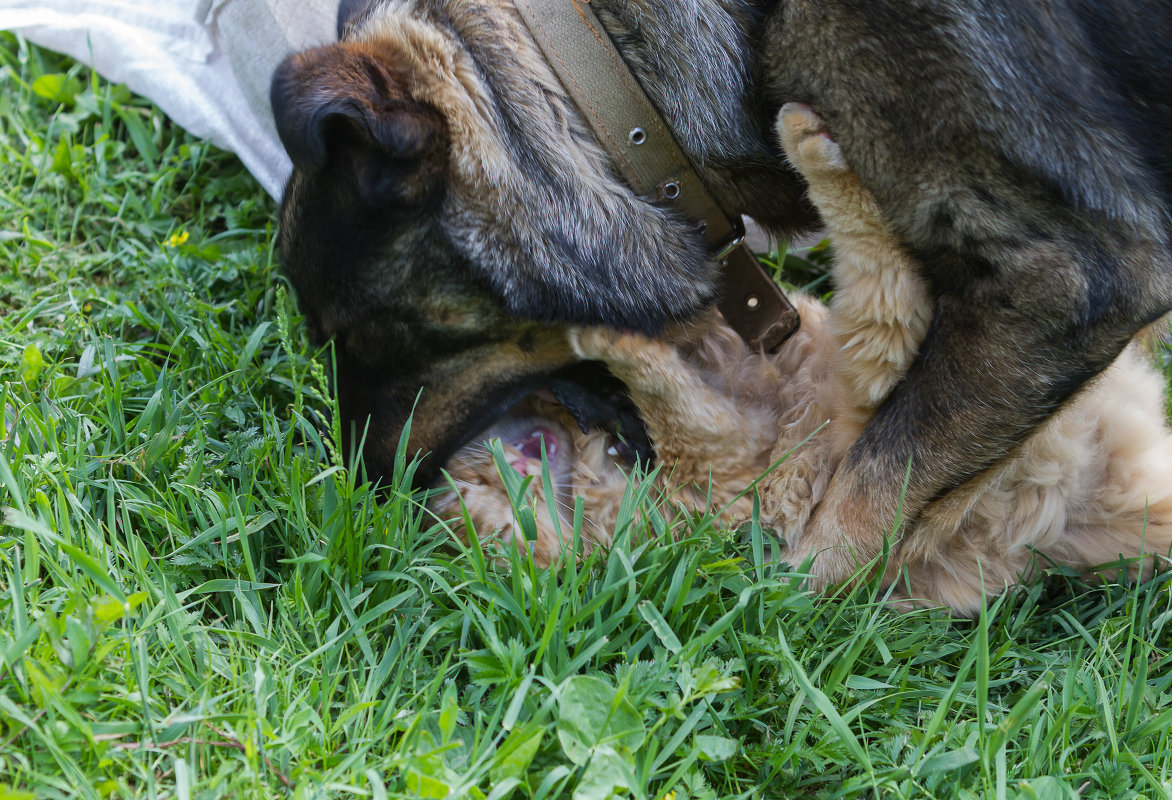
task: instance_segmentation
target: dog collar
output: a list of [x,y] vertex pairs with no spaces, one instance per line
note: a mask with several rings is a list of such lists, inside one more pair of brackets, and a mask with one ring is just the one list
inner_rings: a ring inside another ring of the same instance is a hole
[[717,306],[731,327],[752,347],[773,353],[800,326],[797,312],[744,243],[744,228],[739,216],[730,216],[720,207],[618,51],[586,0],[514,0],[515,6],[555,74],[624,179],[636,193],[676,209],[687,219],[696,221],[722,271],[721,297]]

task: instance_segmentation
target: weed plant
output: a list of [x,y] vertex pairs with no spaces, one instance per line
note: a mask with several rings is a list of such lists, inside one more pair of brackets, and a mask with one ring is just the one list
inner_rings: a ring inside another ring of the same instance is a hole
[[938,611],[894,614],[869,584],[827,600],[814,599],[772,555],[771,533],[754,524],[722,531],[707,513],[684,513],[632,489],[613,549],[540,570],[519,550],[497,554],[462,545],[405,490],[413,465],[403,457],[381,501],[329,444],[325,359],[308,348],[274,254],[274,206],[235,159],[175,128],[155,107],[72,63],[4,34],[0,44],[0,496],[0,799],[19,798],[651,798],[1170,798],[1172,792],[1172,587],[1166,572],[1140,585],[1079,581],[1059,570],[997,601],[976,621],[955,621]]

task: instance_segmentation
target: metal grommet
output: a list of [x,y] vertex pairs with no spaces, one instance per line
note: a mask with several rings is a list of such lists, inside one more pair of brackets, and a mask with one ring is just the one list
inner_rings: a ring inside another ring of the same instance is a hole
[[755,310],[760,304],[760,300],[758,296],[754,295],[750,295],[745,302],[746,307],[751,310]]
[[679,183],[675,181],[670,181],[662,184],[660,191],[661,197],[668,200],[673,200],[679,197],[681,192],[681,188]]
[[643,144],[647,138],[646,132],[640,127],[634,127],[629,133],[629,140],[632,145],[638,146]]

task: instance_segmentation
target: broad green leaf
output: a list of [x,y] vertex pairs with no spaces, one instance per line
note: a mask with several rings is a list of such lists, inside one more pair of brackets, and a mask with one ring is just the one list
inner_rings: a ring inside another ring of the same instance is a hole
[[38,77],[32,82],[31,87],[34,93],[54,103],[72,105],[76,96],[82,89],[82,84],[77,78],[71,77],[63,73],[50,73]]
[[431,798],[435,800],[441,800],[449,796],[451,789],[446,783],[416,770],[412,769],[407,772],[405,781],[407,790],[415,797],[424,798]]
[[935,773],[953,771],[979,760],[979,753],[973,748],[967,747],[934,755],[925,759],[916,770],[916,774],[920,776],[927,776]]
[[1059,778],[1051,776],[1043,776],[1019,782],[1018,787],[1017,800],[1075,800],[1079,796],[1073,789]]
[[703,757],[712,761],[724,761],[735,756],[739,743],[735,739],[719,736],[697,734],[696,743]]
[[610,746],[602,746],[595,751],[579,782],[572,795],[573,800],[611,800],[611,798],[626,797],[629,791],[635,788],[637,781],[632,768],[633,758],[629,752],[621,752]]
[[95,620],[100,624],[109,624],[119,619],[124,616],[127,610],[124,603],[109,595],[105,595],[95,600],[92,605]]
[[139,592],[130,595],[123,601],[109,595],[104,595],[94,600],[92,606],[95,620],[100,624],[108,624],[121,618],[145,601],[149,595],[145,592]]
[[59,141],[55,149],[51,167],[52,171],[68,179],[72,179],[76,176],[73,167],[73,148],[71,147],[67,137],[62,137]]
[[523,780],[527,774],[530,764],[538,751],[543,737],[543,726],[524,726],[513,731],[498,750],[495,762],[490,772],[494,783],[500,783],[511,779]]
[[23,352],[18,370],[20,378],[29,384],[34,383],[41,374],[44,368],[44,359],[38,347],[34,344],[30,344],[25,347]]
[[603,680],[592,676],[575,676],[566,681],[561,690],[557,728],[558,736],[566,755],[577,765],[586,765],[593,751],[601,745],[623,747],[632,752],[638,749],[646,737],[641,717],[628,699],[619,696],[617,691]]

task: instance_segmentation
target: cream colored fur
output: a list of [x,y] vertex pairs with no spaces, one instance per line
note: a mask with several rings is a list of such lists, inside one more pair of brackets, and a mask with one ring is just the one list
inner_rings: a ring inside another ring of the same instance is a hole
[[[752,508],[744,489],[780,461],[759,483],[762,517],[787,540],[795,563],[805,557],[851,559],[852,553],[823,551],[803,540],[804,526],[854,437],[910,366],[930,322],[931,310],[925,285],[882,221],[877,207],[810,110],[788,105],[779,118],[779,135],[790,160],[806,178],[835,245],[837,290],[830,310],[808,297],[795,297],[804,324],[775,357],[751,352],[714,312],[655,339],[598,328],[571,331],[569,344],[580,358],[604,361],[628,386],[664,466],[656,483],[676,504],[722,509],[728,523],[747,518]],[[929,508],[902,540],[893,543],[884,579],[904,603],[939,603],[966,615],[976,613],[984,595],[996,595],[1050,561],[1084,570],[1147,553],[1167,557],[1172,549],[1172,438],[1165,421],[1162,379],[1138,340],[1091,386],[994,469]],[[557,421],[573,445],[553,467],[560,526],[548,512],[539,478],[533,481],[539,533],[532,550],[539,564],[555,559],[569,535],[573,494],[584,498],[587,545],[608,544],[627,481],[610,456],[603,433],[581,434],[563,410],[549,405],[524,410]],[[521,543],[511,507],[491,459],[480,445],[469,445],[448,466],[476,532]],[[436,500],[436,512],[455,517],[460,500],[450,493]]]
[[[655,487],[671,505],[688,509],[707,508],[729,523],[748,518],[752,504],[744,489],[795,448],[823,485],[828,479],[834,456],[820,439],[799,447],[829,419],[822,413],[836,401],[833,361],[835,342],[826,321],[828,310],[814,298],[794,297],[804,324],[776,357],[751,352],[715,311],[655,339],[596,327],[572,331],[569,344],[583,360],[605,360],[612,372],[627,383],[663,464]],[[611,442],[603,432],[582,433],[562,408],[531,397],[514,413],[517,418],[537,417],[553,423],[571,445],[548,463],[560,515],[556,523],[550,513],[538,464],[523,458],[517,448],[503,441],[505,459],[533,476],[527,500],[535,512],[539,538],[530,546],[537,564],[550,564],[571,537],[574,495],[584,499],[585,521],[582,540],[586,548],[610,543],[619,506],[628,488],[628,476],[609,452]],[[445,469],[458,492],[443,492],[431,501],[434,512],[454,521],[457,532],[466,536],[463,508],[480,537],[522,546],[526,545],[493,458],[479,441],[501,434],[495,425],[456,454]]]

